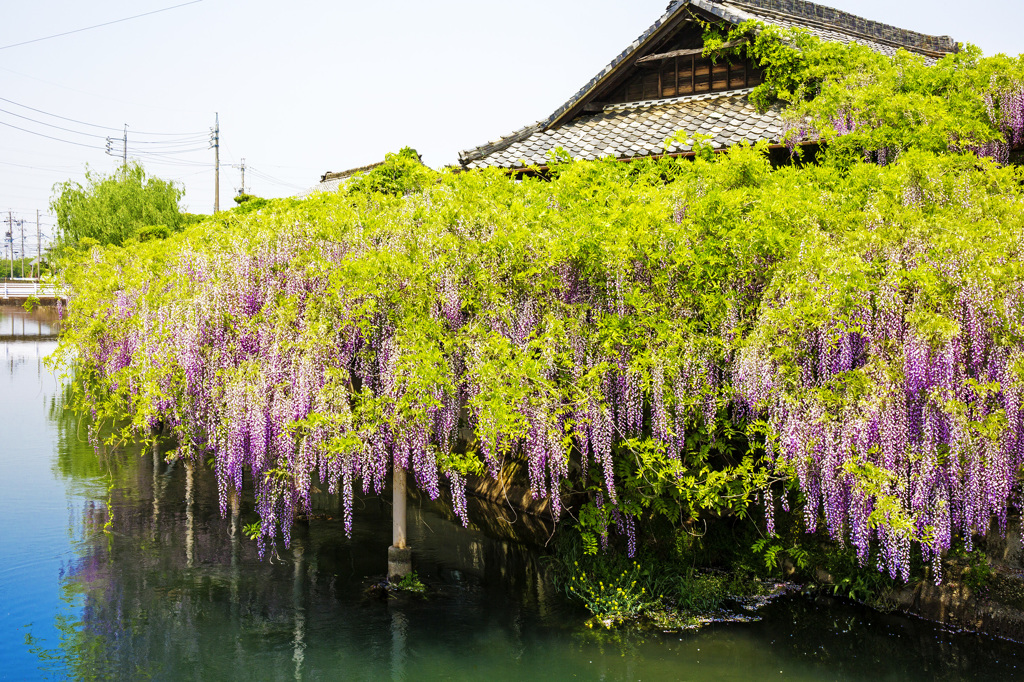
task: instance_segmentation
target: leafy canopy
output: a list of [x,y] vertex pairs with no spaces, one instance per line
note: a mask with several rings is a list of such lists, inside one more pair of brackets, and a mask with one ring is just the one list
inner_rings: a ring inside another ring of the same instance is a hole
[[[1010,57],[1001,54],[985,58],[977,47],[969,44],[937,60],[901,49],[892,57],[862,45],[824,41],[804,30],[747,21],[723,33],[720,27],[708,26],[704,51],[717,56],[736,52],[755,60],[765,71],[765,80],[750,97],[762,110],[777,102],[783,103],[791,143],[818,138],[827,144],[832,159],[862,158],[866,152],[881,160],[893,160],[901,151],[913,148],[940,153],[973,150],[1006,162],[1009,149],[1024,142],[1024,56]],[[727,41],[739,45],[722,50]]]
[[131,162],[109,175],[100,174],[86,168],[86,186],[70,180],[55,186],[56,195],[51,202],[51,209],[57,217],[58,241],[65,246],[74,246],[87,237],[102,245],[119,245],[133,238],[146,239],[163,237],[180,229],[186,219],[180,210],[179,204],[184,191],[174,182],[148,176],[140,163]]

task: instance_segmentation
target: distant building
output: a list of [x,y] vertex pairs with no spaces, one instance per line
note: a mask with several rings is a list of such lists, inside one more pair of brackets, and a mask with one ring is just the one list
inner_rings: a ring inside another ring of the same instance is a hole
[[747,98],[752,88],[762,82],[762,72],[748,60],[716,63],[703,57],[703,22],[713,22],[727,26],[753,20],[785,27],[800,27],[825,40],[863,44],[885,54],[894,54],[900,48],[935,59],[957,50],[957,43],[949,36],[930,36],[880,23],[803,0],[681,0],[670,4],[666,13],[571,98],[546,119],[490,143],[459,153],[463,169],[494,167],[514,169],[532,165],[545,167],[549,150],[562,147],[575,158],[594,159],[612,156],[622,161],[666,154],[684,155],[691,152],[689,145],[675,144],[666,151],[664,141],[678,131],[711,135],[713,148],[720,149],[745,141],[765,140],[778,146],[783,131],[779,107],[759,114]]
[[319,192],[337,192],[344,183],[350,178],[360,173],[369,171],[381,165],[384,162],[378,162],[340,172],[334,172],[328,171],[321,176],[319,183],[295,196],[304,197]]

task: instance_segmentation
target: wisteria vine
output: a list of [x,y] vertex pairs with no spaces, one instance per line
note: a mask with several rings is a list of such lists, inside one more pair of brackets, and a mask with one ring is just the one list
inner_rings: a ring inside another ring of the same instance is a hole
[[[530,488],[561,517],[570,487],[588,493],[594,526],[603,544],[613,524],[634,553],[646,514],[692,519],[707,511],[743,514],[761,500],[770,532],[779,509],[801,510],[804,528],[854,546],[861,560],[906,580],[915,547],[940,575],[940,559],[958,537],[969,543],[993,521],[1004,531],[1019,497],[1024,448],[1021,390],[1024,373],[1024,203],[1018,169],[979,162],[973,152],[937,154],[912,147],[873,147],[871,162],[772,169],[764,149],[739,146],[717,159],[556,164],[551,178],[510,178],[498,172],[432,175],[420,190],[399,197],[359,186],[349,192],[273,203],[255,213],[222,215],[167,241],[83,251],[64,270],[71,291],[60,354],[77,369],[80,406],[98,420],[129,417],[135,434],[165,428],[178,442],[177,456],[214,463],[223,513],[232,490],[255,489],[261,552],[280,535],[287,544],[295,515],[309,511],[317,487],[342,495],[345,529],[351,532],[354,489],[381,494],[394,467],[403,467],[431,498],[449,488],[455,512],[465,523],[469,477],[496,476],[512,460],[523,463]],[[1020,92],[990,89],[988,115],[1011,147],[1024,141]],[[860,124],[845,110],[831,113],[844,135],[855,135]],[[729,452],[739,437],[756,446],[749,451]]]

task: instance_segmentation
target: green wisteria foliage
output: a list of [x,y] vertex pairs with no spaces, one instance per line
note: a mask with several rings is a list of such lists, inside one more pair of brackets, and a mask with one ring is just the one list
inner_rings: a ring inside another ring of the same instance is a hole
[[[410,183],[388,169],[339,193],[270,202],[255,212],[222,215],[163,241],[85,251],[63,269],[70,292],[59,355],[74,367],[80,406],[101,421],[120,422],[124,439],[163,426],[178,440],[177,457],[212,462],[223,499],[246,484],[256,489],[259,546],[284,536],[318,484],[342,494],[350,527],[353,487],[380,492],[392,467],[405,467],[432,497],[447,487],[464,520],[466,476],[495,474],[510,457],[524,463],[535,494],[549,497],[557,519],[571,490],[588,494],[577,516],[595,549],[615,531],[632,553],[643,525],[655,515],[682,525],[709,514],[748,516],[772,529],[776,507],[802,512],[807,530],[823,529],[893,576],[906,576],[913,546],[935,562],[958,535],[968,539],[1018,504],[1024,449],[1021,414],[1024,202],[1020,170],[978,157],[966,142],[959,151],[906,144],[883,165],[844,155],[821,164],[772,168],[765,147],[739,146],[713,158],[553,163],[547,176],[512,177],[502,172],[434,173],[395,155],[417,175]],[[994,127],[983,105],[970,125]]]

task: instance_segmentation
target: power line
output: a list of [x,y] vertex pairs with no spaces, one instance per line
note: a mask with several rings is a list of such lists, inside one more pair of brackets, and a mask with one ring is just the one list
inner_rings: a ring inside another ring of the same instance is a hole
[[155,157],[170,156],[209,150],[209,146],[195,147],[184,149],[152,150],[144,150],[133,148],[129,143],[128,152],[129,154],[150,156]]
[[306,187],[297,185],[283,181],[258,170],[248,165],[246,166],[250,173],[264,180],[278,185],[296,189],[306,189]]
[[69,128],[66,128],[27,117],[5,109],[0,109],[0,112],[4,113],[41,125],[72,133],[95,138],[104,139],[106,136],[74,130]]
[[0,46],[0,50],[21,46],[85,31],[131,20],[159,13],[202,2],[204,0],[192,0],[188,2],[173,6],[99,24],[52,35],[4,46]]
[[151,165],[160,165],[184,167],[200,167],[213,169],[214,164],[195,161],[191,161],[175,159],[169,159],[138,154],[133,154],[132,157],[146,161]]
[[192,145],[201,142],[206,142],[208,138],[207,134],[203,134],[171,140],[155,141],[143,141],[133,140],[128,143],[131,145],[158,145],[164,147],[171,147]]
[[0,121],[0,125],[2,125],[42,137],[57,141],[79,146],[95,149],[105,149],[102,147],[58,138],[10,124],[2,121]]
[[74,171],[78,170],[78,166],[50,167],[40,166],[21,164],[4,161],[0,161],[0,165],[10,166],[46,172],[56,172],[60,173],[70,171]]
[[[36,150],[36,149],[29,150],[0,147],[0,151],[8,152],[14,154],[23,155],[27,155],[35,157],[48,157],[63,160],[69,160],[69,156],[65,153],[55,154]],[[81,158],[76,156],[70,160],[77,163]]]
[[[122,128],[117,128],[90,123],[67,117],[51,113],[43,110],[25,105],[6,98],[0,97],[1,101],[48,116],[90,127],[122,133]],[[166,133],[152,132],[134,131],[135,135],[161,136],[180,137],[204,137],[208,134],[204,131],[178,133]]]
[[[153,145],[145,148],[155,154],[179,154],[205,150],[209,147],[196,147],[197,143],[205,141],[205,137],[196,136],[191,138],[185,138],[157,141],[134,141],[129,144],[129,151],[133,151],[133,146],[138,144]],[[111,137],[88,133],[40,121],[0,108],[0,112],[5,113],[36,124],[63,131],[88,137],[106,140],[108,154],[114,142]]]

